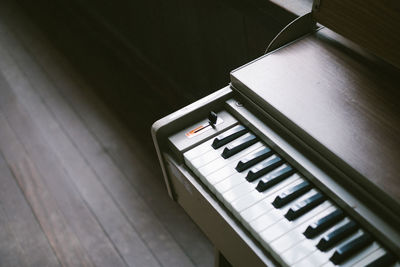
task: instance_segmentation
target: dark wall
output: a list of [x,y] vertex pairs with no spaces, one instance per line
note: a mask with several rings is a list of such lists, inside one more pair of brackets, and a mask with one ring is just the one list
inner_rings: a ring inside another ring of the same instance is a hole
[[[167,1],[155,0],[138,1],[134,0],[35,0],[18,0],[24,8],[79,70],[84,75],[91,81],[100,95],[121,114],[128,118],[134,116],[145,107],[150,107],[156,119],[228,84],[230,71],[261,55],[274,36],[296,16],[291,14],[265,0],[250,0],[246,1],[232,0],[171,0]],[[139,98],[143,100],[135,104]]]

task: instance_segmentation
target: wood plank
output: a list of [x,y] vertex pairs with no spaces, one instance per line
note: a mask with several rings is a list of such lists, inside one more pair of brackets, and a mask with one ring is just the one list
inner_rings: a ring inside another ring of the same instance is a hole
[[[53,89],[54,85],[45,75],[43,71],[18,44],[13,42],[9,47],[10,51],[21,67],[35,90],[42,98],[46,106],[54,114],[55,118],[66,131],[70,137],[71,141],[80,151],[85,159],[89,164],[118,204],[131,223],[159,260],[168,266],[192,266],[190,260],[184,253],[173,238],[162,225],[152,211],[150,207],[145,204],[107,154],[101,153],[102,149],[100,145],[86,128],[80,118],[58,93]],[[41,103],[32,99],[32,105],[41,105]],[[43,127],[46,128],[46,124],[43,120]]]
[[[62,212],[66,222],[75,234],[85,248],[86,249],[78,248],[88,252],[96,266],[125,266],[125,264],[115,249],[95,217],[87,206],[71,183],[65,175],[59,163],[54,156],[43,143],[39,143],[32,142],[40,151],[41,155],[36,154],[36,157],[32,160],[37,163],[42,173],[43,179],[47,189],[54,198],[58,204],[58,209]],[[11,129],[2,141],[0,139],[0,147],[7,156],[7,161],[11,164],[16,165],[20,162],[32,156],[24,152],[22,144],[18,143],[17,138],[11,139]],[[10,116],[11,113],[21,113],[21,107],[15,107],[9,104],[4,104],[4,102],[11,103],[15,102],[9,99],[15,99],[10,92],[5,92],[4,85],[0,89],[0,93],[3,105],[0,105],[5,110],[4,114],[20,120],[19,124],[25,124],[26,120],[23,116],[14,114]],[[38,131],[34,127],[28,128],[25,138],[30,139],[34,136],[33,132]],[[30,190],[29,185],[26,190]],[[26,125],[30,125],[29,121]]]
[[10,225],[3,209],[0,204],[0,260],[0,266],[28,266],[23,256],[23,252],[11,230],[11,225]]
[[[13,60],[7,56],[4,50],[0,49],[1,58],[3,59],[0,66],[12,88],[21,102],[27,108],[27,112],[16,106],[10,106],[7,110],[7,118],[16,132],[20,134],[21,141],[29,152],[31,157],[36,159],[41,166],[48,169],[56,177],[63,177],[63,180],[71,179],[73,184],[99,221],[102,227],[113,242],[124,259],[131,266],[157,266],[159,265],[153,255],[142,241],[135,230],[129,224],[124,216],[103,187],[96,178],[90,168],[80,156],[75,147],[68,140],[56,121],[52,120],[50,114],[39,104],[36,106],[28,102],[30,97],[38,97],[33,94],[32,88]],[[40,128],[36,127],[32,122],[33,118]],[[42,127],[47,124],[45,130]],[[69,178],[65,177],[65,171]],[[2,91],[2,95],[7,94]],[[31,116],[26,115],[29,112]]]
[[[44,184],[36,168],[28,157],[23,157],[20,161],[8,162],[15,178],[24,194],[49,241],[52,248],[61,264],[65,266],[75,266],[79,265],[86,266],[92,266],[91,261],[87,256],[84,250],[81,246],[76,236],[68,226],[65,220],[52,196]],[[0,115],[0,131],[2,131],[2,135],[6,135],[5,139],[0,140],[0,146],[4,152],[11,142],[14,149],[19,146],[13,133],[3,115]],[[0,88],[4,88],[4,84],[1,84]],[[5,157],[7,158],[6,152]]]
[[[125,129],[115,121],[113,117],[97,99],[92,93],[87,93],[87,85],[70,68],[66,62],[51,48],[32,38],[37,38],[37,34],[32,35],[25,32],[19,32],[19,37],[29,44],[28,48],[41,64],[45,67],[53,81],[57,84],[57,87],[80,115],[102,146],[102,150],[113,160],[118,167],[123,167],[123,171],[133,186],[137,189],[138,193],[153,210],[166,229],[170,232],[184,250],[190,257],[196,265],[205,266],[212,264],[212,247],[199,230],[182,211],[179,207],[168,198],[164,187],[160,179],[161,175],[158,168],[154,168],[155,156],[146,156],[149,148],[143,148],[141,144],[134,141],[132,135],[127,133]],[[132,162],[137,162],[139,158],[142,166],[132,166]],[[150,176],[150,180],[144,178]],[[30,25],[25,25],[22,29]]]
[[[57,266],[59,263],[49,244],[49,243],[24,196],[11,173],[2,154],[0,153],[0,200],[2,212],[2,220],[7,220],[8,225],[8,229],[14,237],[16,241],[15,247],[16,246],[21,249],[21,254],[19,260],[21,264],[20,266]],[[10,141],[4,133],[4,129],[0,131],[0,139],[8,143],[10,149],[12,149],[13,142]],[[11,247],[7,253],[13,254],[14,249]],[[0,251],[5,251],[2,247]],[[18,266],[18,260],[15,265]],[[0,151],[4,150],[0,148]]]

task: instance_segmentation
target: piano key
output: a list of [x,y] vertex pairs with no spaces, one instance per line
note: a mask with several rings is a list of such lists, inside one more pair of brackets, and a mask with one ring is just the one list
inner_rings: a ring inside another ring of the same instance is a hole
[[[192,166],[194,169],[198,169],[203,166],[210,162],[214,161],[216,159],[220,158],[221,161],[224,160],[221,156],[221,152],[224,150],[224,146],[217,149],[213,149],[212,147],[209,147],[207,151],[204,152],[200,155],[194,158],[190,159],[189,158],[190,164],[189,166]],[[246,137],[249,137],[254,136],[250,133],[247,133],[242,136],[239,138],[235,140],[238,141],[246,139]],[[236,143],[233,140],[231,144]]]
[[243,182],[245,183],[241,183],[227,191],[222,194],[223,201],[229,206],[231,206],[231,203],[249,193],[254,190],[255,186],[256,186],[256,182],[249,183],[247,182]]
[[297,227],[297,226],[310,219],[332,206],[332,203],[327,201],[314,209],[295,220],[290,222],[284,219],[283,219],[268,227],[260,232],[260,236],[262,240],[262,242],[266,244],[271,242],[282,236],[286,233]]
[[230,176],[225,179],[214,184],[214,187],[216,191],[222,194],[236,186],[243,183],[243,174],[239,173],[237,173]]
[[[302,259],[296,262],[295,266],[301,266],[305,267],[312,266],[320,266],[326,264],[334,266],[331,261],[330,263],[330,258],[336,250],[336,246],[327,251],[323,252],[317,249],[316,245],[320,237],[321,236],[316,237],[311,239],[305,239],[289,249],[282,254],[290,254],[292,253],[303,254]],[[339,242],[337,246],[344,244],[363,233],[360,229],[359,231],[347,237]],[[309,254],[304,257],[305,254],[300,251],[307,251]],[[294,250],[291,253],[290,250]],[[311,253],[308,252],[312,251]]]
[[[267,202],[263,200],[262,200],[244,210],[240,212],[241,221],[245,224],[248,221],[252,221],[261,215],[270,210],[274,209],[270,202]],[[298,179],[300,176],[296,174],[294,174],[294,175],[273,187],[261,193],[257,191],[252,191],[251,195],[252,194],[259,196],[260,196],[261,199],[263,195],[269,196],[269,192],[275,188],[282,188],[288,185],[292,182]]]
[[304,181],[300,184],[296,185],[281,193],[276,197],[272,203],[272,204],[275,208],[279,208],[285,205],[291,201],[302,195],[308,191],[312,188],[312,186],[308,181]]
[[224,149],[221,155],[222,155],[222,157],[226,159],[241,151],[246,148],[250,146],[258,141],[258,138],[254,135],[251,134],[251,135],[241,139],[236,140],[231,143],[228,144]]
[[211,162],[220,157],[220,154],[213,150],[210,150],[202,155],[190,161],[190,163],[193,167],[193,168],[197,169]]
[[[336,209],[336,207],[335,206],[331,206],[323,211],[324,212],[319,213],[315,218],[313,217],[291,230],[287,232],[282,236],[271,243],[271,247],[278,253],[281,253],[300,242],[306,239],[304,235],[302,234],[304,230],[310,223],[310,222],[315,221],[315,219],[323,218],[324,217]],[[316,242],[318,241],[314,241],[314,243]]]
[[[221,147],[217,149],[213,149],[212,144],[213,140],[209,140],[195,147],[188,151],[183,154],[185,159],[191,162],[197,158],[202,156],[207,153],[212,152],[217,152],[219,153],[215,153],[219,155],[223,151],[224,147]],[[243,139],[244,138],[253,135],[250,133],[246,133],[242,136],[235,140]],[[236,141],[232,140],[232,143]]]
[[256,189],[260,192],[264,191],[274,185],[280,182],[295,173],[295,169],[294,169],[290,166],[286,164],[284,164],[279,170],[272,172],[271,173],[267,175],[262,177],[260,181],[258,183]]
[[336,209],[336,210],[324,217],[314,222],[310,225],[307,228],[304,233],[303,233],[305,237],[310,238],[311,238],[319,234],[331,226],[343,219],[345,215],[343,211],[339,209]]
[[[386,254],[386,251],[382,248],[380,248],[378,249],[353,265],[353,267],[363,267],[367,266]],[[388,266],[394,263],[395,261],[395,259],[392,263],[388,263],[377,265],[380,266]]]
[[235,168],[238,172],[241,172],[251,167],[256,164],[265,159],[273,154],[273,152],[270,148],[266,147],[261,150],[254,153],[240,160]]
[[[280,193],[284,191],[289,185],[291,186],[300,183],[304,181],[299,175],[295,174],[290,177],[282,182],[261,193],[256,190],[251,191],[250,193],[232,202],[232,206],[236,211],[240,212],[256,203],[261,200],[271,203],[275,196]],[[268,207],[273,208],[272,205]]]
[[[259,150],[257,149],[261,149],[265,146],[260,142],[258,142],[240,152],[228,159],[226,159],[222,158],[218,153],[218,158],[207,164],[197,169],[197,172],[202,174],[201,175],[207,176],[220,169],[228,165],[233,165],[229,167],[229,169],[233,170],[235,166],[240,158],[244,157],[252,152]],[[232,173],[236,173],[236,169],[235,172],[232,171]]]
[[376,255],[371,255],[371,262],[364,263],[364,262],[357,263],[355,266],[375,267],[385,266],[389,266],[394,264],[396,261],[397,260],[395,256],[389,252],[383,251],[379,251],[374,254]]
[[322,251],[326,251],[327,250],[341,240],[353,233],[359,228],[357,224],[352,220],[346,223],[346,224],[334,229],[334,230],[330,232],[321,239],[317,245],[317,248]]
[[244,156],[263,146],[261,142],[257,142],[257,143],[242,151],[236,155],[229,159],[224,159],[221,157],[198,169],[193,171],[200,176],[200,178],[205,180],[207,184],[214,184],[225,179],[226,178],[234,174],[237,174],[237,172],[234,168],[240,156]]
[[[346,267],[357,265],[359,265],[358,263],[363,261],[367,261],[368,258],[376,252],[382,249],[382,248],[377,242],[373,241],[368,245],[349,257],[349,258],[343,261],[340,265]],[[361,265],[364,266],[366,265]]]
[[276,155],[273,155],[268,158],[262,162],[258,164],[249,171],[246,177],[246,180],[250,182],[254,181],[260,177],[264,175],[273,170],[282,164],[283,164],[283,159]]
[[[252,194],[257,195],[258,192],[259,197],[263,197],[260,193],[255,190],[256,184],[257,186],[257,181],[251,182],[250,183],[246,181],[246,180],[242,178],[243,182],[236,185],[223,193],[224,197],[229,203],[229,204],[239,198],[236,197],[232,199],[233,195],[238,195],[242,194],[242,196],[244,196],[252,192],[252,191],[256,191]],[[240,176],[236,175],[235,175],[231,177],[226,178],[229,179],[235,179]]]
[[183,154],[185,159],[191,160],[213,149],[211,146],[213,140],[209,140],[189,150]]
[[[317,242],[312,242],[312,240],[306,239],[305,239],[281,254],[283,259],[288,265],[292,265],[299,262],[304,260],[314,254],[315,251],[317,251],[315,244]],[[323,256],[322,257],[319,261],[326,262],[330,262],[328,258],[324,255],[320,255],[326,252],[320,252],[319,256]],[[359,232],[355,234],[350,238],[353,238],[363,233],[360,230]],[[329,255],[333,255],[333,251],[332,253],[329,253]]]
[[[257,184],[257,181],[251,182],[247,182],[243,178],[244,182],[234,187],[222,194],[222,198],[224,202],[224,203],[230,207],[232,202],[249,193],[252,191],[254,191]],[[277,171],[279,170],[274,170],[270,173]]]
[[244,134],[248,132],[248,129],[241,125],[238,125],[220,135],[214,138],[212,143],[211,146],[215,149],[219,148],[223,146]]
[[[263,214],[252,221],[249,222],[250,226],[257,232],[261,231],[277,222],[279,220],[281,220],[285,219],[284,215],[290,207],[289,206],[283,207],[279,209],[274,208],[271,203],[268,203],[269,206],[272,207],[268,212]],[[311,190],[311,191],[307,193],[298,200],[301,200],[305,199],[318,192],[315,190]]]
[[305,213],[309,211],[320,204],[325,201],[326,197],[322,194],[321,193],[317,193],[307,199],[301,201],[294,204],[288,211],[285,215],[285,219],[286,218],[290,221],[297,219],[299,217]]
[[335,253],[334,253],[330,259],[333,263],[337,265],[344,262],[347,259],[351,256],[369,245],[373,242],[371,235],[367,233],[362,233],[364,234],[350,241],[336,249]]

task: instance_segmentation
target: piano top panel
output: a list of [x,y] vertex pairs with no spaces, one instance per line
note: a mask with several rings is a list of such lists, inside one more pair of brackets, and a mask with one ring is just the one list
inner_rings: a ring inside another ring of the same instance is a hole
[[400,96],[400,75],[399,71],[361,50],[355,45],[345,40],[340,36],[325,28],[274,52],[250,63],[232,72],[231,79],[234,88],[250,98],[255,103],[275,117],[286,127],[305,141],[321,154],[352,177],[359,177],[364,186],[378,194],[400,203],[400,114],[399,110]]

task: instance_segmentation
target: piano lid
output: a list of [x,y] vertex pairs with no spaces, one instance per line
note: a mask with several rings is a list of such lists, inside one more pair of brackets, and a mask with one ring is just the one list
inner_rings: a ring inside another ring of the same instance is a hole
[[305,141],[325,157],[352,177],[358,177],[367,189],[387,200],[394,201],[393,205],[398,208],[400,203],[400,74],[398,70],[361,50],[354,44],[344,41],[342,37],[325,28],[317,32],[258,59],[232,72],[231,81],[234,88],[250,98],[255,103],[278,119],[282,124]]

